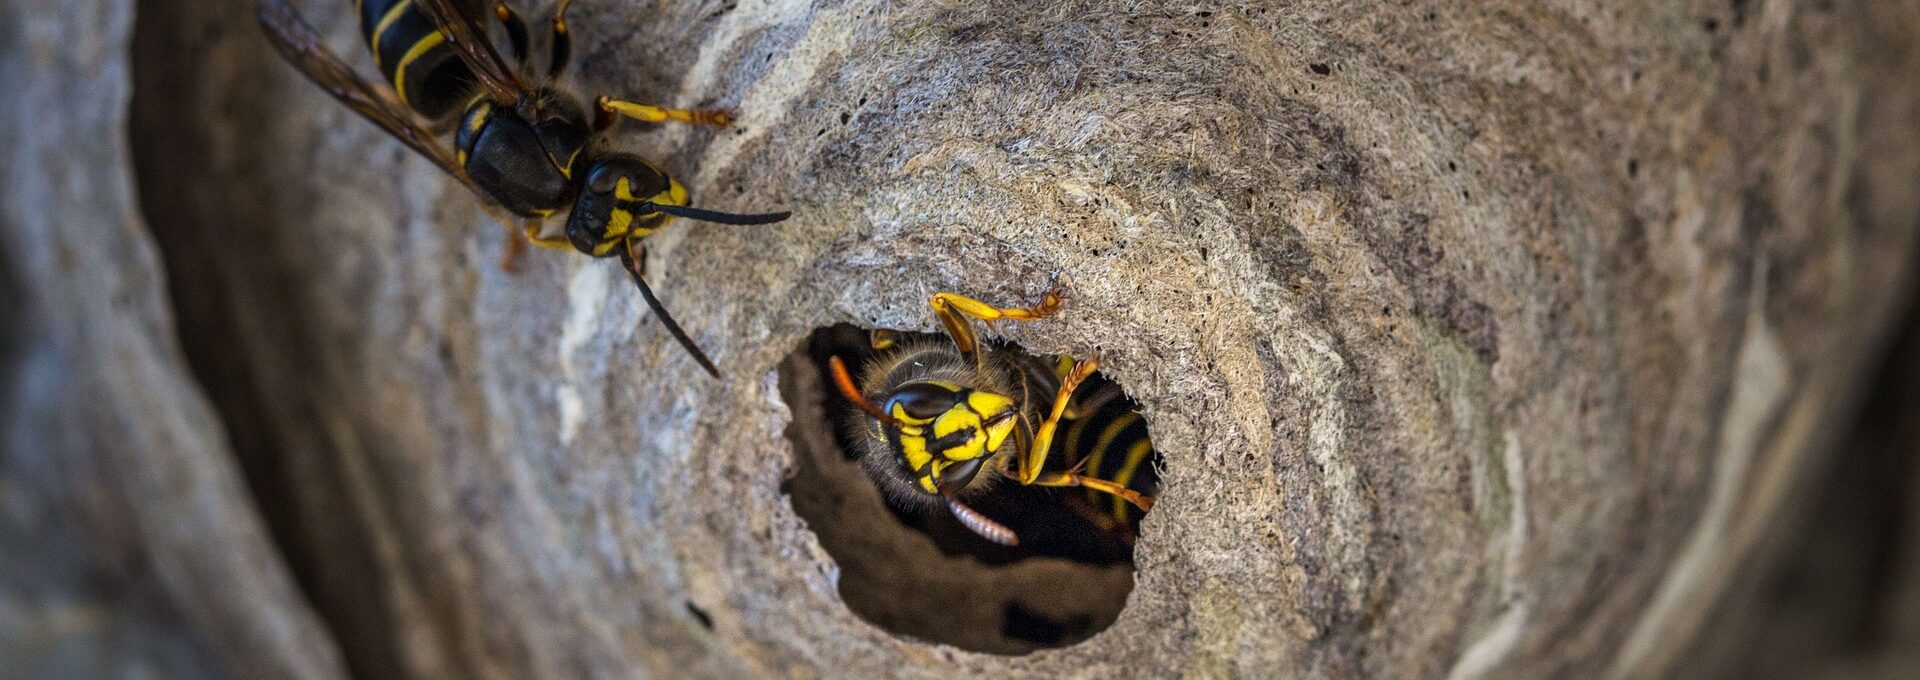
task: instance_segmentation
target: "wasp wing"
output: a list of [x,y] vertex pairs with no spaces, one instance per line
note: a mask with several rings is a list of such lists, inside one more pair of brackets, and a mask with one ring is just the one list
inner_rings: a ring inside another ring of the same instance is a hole
[[434,23],[446,39],[487,90],[492,100],[499,104],[512,105],[530,89],[507,64],[487,37],[484,27],[476,22],[472,14],[463,11],[450,0],[412,0]]
[[414,114],[382,85],[371,83],[362,78],[323,45],[316,33],[293,8],[283,0],[256,0],[257,17],[269,40],[280,53],[314,82],[344,104],[430,160],[478,194],[478,188],[448,150],[437,142],[432,133],[419,124]]

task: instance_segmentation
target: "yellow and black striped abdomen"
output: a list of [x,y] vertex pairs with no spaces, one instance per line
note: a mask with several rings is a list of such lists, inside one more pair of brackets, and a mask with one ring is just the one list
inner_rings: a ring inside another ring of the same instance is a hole
[[[1137,404],[1119,392],[1118,385],[1105,384],[1083,386],[1083,398],[1077,399],[1083,412],[1073,414],[1074,418],[1063,426],[1064,438],[1058,442],[1065,450],[1064,460],[1083,466],[1080,474],[1111,481],[1144,494],[1153,495],[1157,490],[1157,459],[1145,420],[1137,411]],[[1088,490],[1087,497],[1122,521],[1137,521],[1141,513],[1117,496]]]
[[476,84],[475,77],[431,20],[412,0],[356,0],[363,35],[368,43],[377,66],[406,104],[428,119],[439,120],[469,99]]

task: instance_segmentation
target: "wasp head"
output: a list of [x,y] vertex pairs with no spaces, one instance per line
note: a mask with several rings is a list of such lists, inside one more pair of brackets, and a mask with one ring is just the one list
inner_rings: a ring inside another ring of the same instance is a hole
[[594,160],[585,171],[585,178],[565,229],[569,241],[581,252],[598,257],[614,254],[616,247],[630,240],[645,237],[663,226],[672,217],[659,209],[663,206],[684,206],[688,199],[687,190],[660,170],[638,157],[626,154],[611,154]]
[[892,431],[883,433],[922,492],[930,494],[953,494],[967,487],[990,455],[999,449],[1013,429],[1018,415],[1018,405],[1013,398],[991,392],[969,389],[947,381],[930,380],[905,384],[891,393],[879,407],[897,423],[877,424]]

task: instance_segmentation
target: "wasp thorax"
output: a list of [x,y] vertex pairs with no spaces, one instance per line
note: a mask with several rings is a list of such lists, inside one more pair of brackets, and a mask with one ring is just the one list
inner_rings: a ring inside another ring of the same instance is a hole
[[544,150],[555,166],[571,177],[575,164],[582,159],[592,137],[592,132],[585,112],[575,96],[544,88],[527,98],[533,103],[523,107],[523,117],[533,122],[532,127]]
[[655,207],[661,205],[685,205],[688,199],[685,189],[658,169],[637,157],[624,154],[614,154],[594,160],[588,168],[581,192],[577,198],[566,227],[567,238],[581,252],[596,256],[612,255],[614,247],[631,239],[647,236],[664,224],[669,217]]
[[463,115],[455,139],[458,161],[482,191],[512,212],[527,217],[546,217],[565,205],[571,194],[571,167],[584,152],[590,135],[578,105],[559,97],[545,97],[534,101],[551,101],[549,105],[530,104],[518,107],[500,107],[484,97],[474,98]]

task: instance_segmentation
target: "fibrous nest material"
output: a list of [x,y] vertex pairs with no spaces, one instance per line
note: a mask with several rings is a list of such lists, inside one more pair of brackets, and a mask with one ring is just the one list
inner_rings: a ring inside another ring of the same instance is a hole
[[[27,669],[143,665],[174,675],[541,677],[782,674],[802,677],[1664,675],[1679,664],[1784,508],[1854,401],[1864,363],[1910,289],[1920,169],[1915,8],[1901,2],[1414,6],[1363,3],[577,2],[573,16],[584,88],[653,102],[738,109],[734,128],[636,130],[622,140],[680,177],[707,208],[796,212],[775,227],[678,226],[650,240],[655,288],[724,373],[711,381],[668,338],[612,263],[540,252],[510,275],[490,266],[506,236],[461,188],[310,86],[268,50],[243,0],[37,3],[0,0],[0,113],[11,385],[0,491],[21,509],[0,540],[66,548],[0,552],[21,598],[0,598],[0,620],[43,621],[57,600],[95,611],[62,645],[6,642]],[[1059,285],[1072,300],[1060,318],[1001,329],[1034,353],[1094,354],[1142,406],[1165,462],[1161,501],[1141,529],[1133,594],[1113,626],[1082,644],[1018,657],[966,652],[888,633],[857,618],[837,594],[838,569],[781,490],[795,460],[777,367],[813,330],[839,323],[932,332],[925,297],[938,289],[1012,303]],[[341,53],[372,72],[344,8],[301,4]]]

